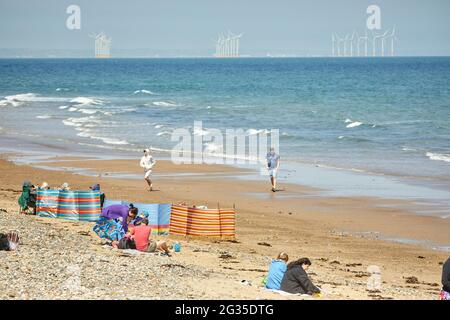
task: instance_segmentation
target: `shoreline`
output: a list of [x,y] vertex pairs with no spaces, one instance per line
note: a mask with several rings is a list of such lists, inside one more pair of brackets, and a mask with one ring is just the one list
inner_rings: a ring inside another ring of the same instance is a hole
[[[429,178],[410,176],[406,177],[397,175],[335,167],[318,163],[284,161],[278,177],[279,183],[283,185],[293,185],[315,189],[318,196],[351,198],[358,197],[397,201],[407,204],[401,207],[417,215],[436,216],[445,219],[450,218],[450,188],[446,179],[438,180],[434,178]],[[128,149],[79,143],[74,148],[58,141],[52,141],[47,144],[42,144],[36,141],[34,137],[16,137],[1,135],[0,140],[11,140],[0,149],[0,153],[14,153],[18,156],[13,160],[18,163],[34,164],[45,161],[49,158],[59,156],[62,152],[72,157],[113,160],[118,159],[135,159],[140,157],[139,149]],[[262,168],[255,164],[212,164],[221,168],[231,168],[238,171],[243,170],[247,171],[247,175],[241,174],[234,177],[240,180],[264,182],[268,178],[257,173]],[[170,159],[170,151],[156,148],[152,153],[158,157],[166,161]],[[115,175],[118,178],[140,179],[140,172],[130,175]],[[95,174],[81,168],[73,168],[82,173],[90,175]],[[27,146],[32,153],[25,155],[23,151]],[[41,169],[49,169],[44,163],[40,163]],[[11,142],[16,144],[12,147]],[[24,143],[23,147],[20,143]]]

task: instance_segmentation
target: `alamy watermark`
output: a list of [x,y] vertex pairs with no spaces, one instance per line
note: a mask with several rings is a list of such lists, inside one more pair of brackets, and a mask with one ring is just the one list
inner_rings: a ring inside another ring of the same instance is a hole
[[81,10],[79,6],[77,5],[71,5],[67,7],[66,12],[69,15],[66,21],[66,27],[70,30],[77,30],[81,29]]
[[177,144],[171,149],[171,159],[174,164],[261,164],[267,167],[266,160],[266,156],[269,150],[273,148],[276,153],[279,153],[279,129],[262,129],[262,130],[235,128],[222,130],[214,128],[204,129],[202,121],[194,121],[193,130],[182,128],[174,130],[171,135],[171,140]]

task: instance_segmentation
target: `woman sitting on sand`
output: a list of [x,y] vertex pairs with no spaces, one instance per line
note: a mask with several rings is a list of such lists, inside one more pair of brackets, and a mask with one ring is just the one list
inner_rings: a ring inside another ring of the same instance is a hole
[[306,272],[311,264],[311,261],[307,258],[303,258],[292,262],[287,265],[287,270],[282,280],[280,290],[290,293],[295,294],[306,294],[310,295],[320,293],[320,289],[315,286],[311,281],[308,276]]
[[152,252],[159,251],[163,252],[170,257],[170,251],[165,241],[157,241],[150,239],[151,233],[151,228],[152,227],[148,226],[149,222],[147,218],[143,218],[134,226],[130,226],[130,232],[133,237],[137,250],[144,252]]
[[268,289],[280,290],[281,282],[287,269],[286,265],[289,259],[287,254],[283,252],[283,253],[278,254],[277,259],[272,260],[272,262],[269,268],[269,272],[267,278],[267,280],[265,286]]

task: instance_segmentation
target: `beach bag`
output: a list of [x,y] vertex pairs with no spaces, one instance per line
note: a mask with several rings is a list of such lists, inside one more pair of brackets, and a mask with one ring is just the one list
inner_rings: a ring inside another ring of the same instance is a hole
[[93,231],[101,238],[105,238],[112,241],[120,241],[125,235],[125,231],[124,231],[121,223],[117,220],[111,219],[113,220],[108,220],[107,218],[101,217],[100,219],[93,228]]

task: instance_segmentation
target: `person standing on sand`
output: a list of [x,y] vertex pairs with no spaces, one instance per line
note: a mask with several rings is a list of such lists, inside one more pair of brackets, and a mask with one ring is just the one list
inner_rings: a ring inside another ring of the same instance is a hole
[[267,161],[268,168],[271,181],[272,188],[272,192],[276,192],[277,191],[276,186],[276,182],[277,174],[280,163],[280,157],[276,152],[275,154],[275,149],[272,147],[266,157]]
[[156,162],[151,155],[149,149],[145,149],[144,152],[144,157],[143,155],[140,161],[140,166],[145,169],[144,170],[144,179],[147,183],[149,187],[149,191],[153,190],[152,186],[152,182],[150,178],[150,175],[152,171],[152,167],[154,166]]
[[443,266],[442,277],[442,286],[443,284],[442,290],[440,296],[440,300],[450,300],[450,258],[448,258],[446,262],[445,262]]

